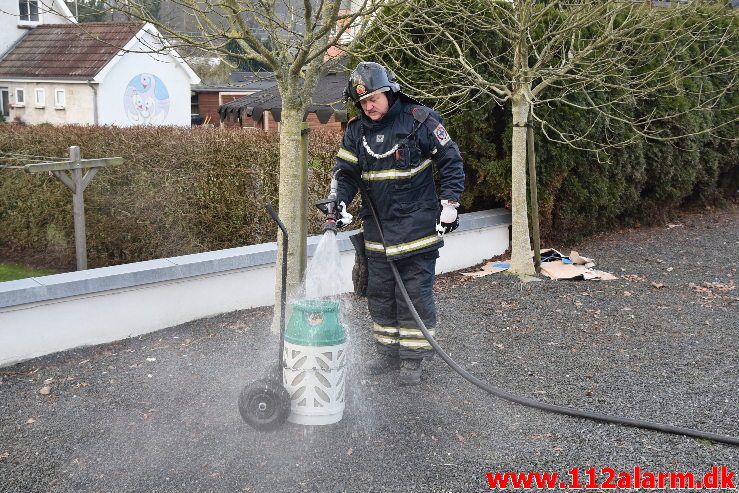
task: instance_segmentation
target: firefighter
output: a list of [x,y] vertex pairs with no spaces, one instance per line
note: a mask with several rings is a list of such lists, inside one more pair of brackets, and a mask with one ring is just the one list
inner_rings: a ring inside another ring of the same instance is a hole
[[[380,355],[369,363],[369,372],[376,375],[400,369],[400,385],[418,385],[420,381],[424,361],[435,353],[422,334],[396,284],[388,260],[394,261],[415,308],[432,335],[437,321],[433,290],[436,260],[445,235],[458,227],[457,209],[464,184],[463,164],[459,151],[442,124],[439,114],[402,93],[393,73],[378,63],[362,62],[351,74],[344,95],[361,110],[361,116],[349,121],[337,157],[335,171],[341,169],[349,173],[338,173],[337,202],[340,217],[339,226],[346,226],[353,218],[345,209],[357,193],[357,186],[347,175],[361,176],[376,207],[385,238],[386,249],[382,243],[367,203],[363,203],[360,211],[368,273],[366,294],[373,325],[372,330]],[[432,165],[438,170],[440,195],[434,180]]]

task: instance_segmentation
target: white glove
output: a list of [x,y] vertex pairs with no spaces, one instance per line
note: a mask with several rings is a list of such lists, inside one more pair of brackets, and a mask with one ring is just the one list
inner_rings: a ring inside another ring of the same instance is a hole
[[347,212],[345,202],[341,201],[337,206],[338,216],[339,216],[336,223],[337,227],[343,227],[351,224],[353,220],[353,216]]
[[441,204],[442,208],[436,228],[438,236],[441,236],[446,233],[449,233],[455,230],[459,225],[457,209],[459,204],[455,202],[451,202],[447,200],[441,200]]

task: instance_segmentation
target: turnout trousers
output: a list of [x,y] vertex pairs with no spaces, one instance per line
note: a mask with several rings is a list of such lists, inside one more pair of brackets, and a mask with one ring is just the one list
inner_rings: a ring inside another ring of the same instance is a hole
[[[401,291],[397,286],[389,262],[383,257],[368,257],[368,278],[367,291],[368,307],[373,323],[372,331],[379,351],[389,353],[403,359],[415,359],[430,358],[435,353],[415,321]],[[424,324],[433,337],[436,324],[436,310],[433,292],[436,259],[440,256],[437,249],[407,257],[394,261],[412,302]]]

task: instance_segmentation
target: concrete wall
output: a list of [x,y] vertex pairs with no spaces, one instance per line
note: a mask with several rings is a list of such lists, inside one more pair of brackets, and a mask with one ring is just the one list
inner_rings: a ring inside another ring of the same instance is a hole
[[[71,348],[109,342],[150,332],[200,318],[231,311],[272,305],[274,294],[276,243],[268,243],[219,251],[0,283],[0,366]],[[492,210],[462,215],[460,229],[446,237],[437,266],[437,272],[441,273],[470,267],[505,251],[509,244],[510,213],[505,210]],[[352,290],[351,274],[354,258],[354,251],[348,238],[353,232],[340,232],[339,241],[342,285],[345,292]],[[309,256],[314,251],[320,237],[309,237]]]
[[[23,122],[30,124],[46,122],[54,124],[94,124],[94,101],[92,88],[85,83],[54,82],[10,81],[0,82],[3,87],[8,87],[11,105],[10,120],[20,117]],[[55,93],[56,89],[63,89],[65,93],[65,103],[62,107],[55,104]],[[44,89],[45,101],[40,106],[35,103],[35,89]],[[25,94],[25,101],[23,106],[18,106],[16,99],[16,92],[18,88],[23,89]]]

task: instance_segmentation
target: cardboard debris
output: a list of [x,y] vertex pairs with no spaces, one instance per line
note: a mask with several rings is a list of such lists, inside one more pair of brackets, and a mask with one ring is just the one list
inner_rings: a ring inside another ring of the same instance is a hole
[[[564,258],[564,256],[558,251],[552,248],[540,249],[540,257],[542,262],[547,262]],[[534,256],[534,252],[532,249],[531,255]]]
[[552,279],[557,280],[569,279],[570,280],[580,279],[589,280],[613,280],[618,278],[607,272],[596,270],[585,265],[580,265],[573,263],[566,263],[561,260],[546,262],[541,263],[541,273]]
[[552,279],[574,279],[582,275],[583,268],[574,264],[568,264],[559,260],[554,261],[542,262],[541,267],[541,273]]
[[593,269],[595,264],[593,259],[579,255],[577,251],[572,250],[569,257],[565,257],[555,250],[549,249],[547,257],[542,250],[541,273],[554,280],[568,279],[573,280],[577,279],[592,280],[613,280],[618,278],[610,273]]
[[510,263],[494,262],[487,262],[479,271],[468,273],[463,273],[463,275],[471,277],[482,277],[491,274],[504,271],[510,267]]
[[581,255],[576,251],[572,250],[569,256],[565,256],[555,249],[541,249],[541,273],[551,279],[558,280],[565,279],[576,280],[574,279],[595,280],[612,280],[618,278],[609,273],[593,269],[595,263],[593,259]]
[[580,256],[576,251],[572,250],[569,257],[575,264],[581,265],[585,265],[591,267],[595,266],[594,260],[589,258]]
[[[573,250],[569,256],[565,256],[555,249],[549,248],[540,250],[541,260],[541,273],[551,279],[558,280],[567,279],[574,280],[578,279],[591,280],[613,280],[618,278],[610,273],[593,269],[595,264],[593,259],[579,255],[579,253]],[[510,263],[502,262],[487,262],[480,270],[475,272],[463,273],[463,275],[477,278],[504,271],[510,267]]]
[[591,268],[587,268],[583,274],[583,279],[588,280],[599,280],[603,281],[610,280],[615,280],[619,278],[614,275],[604,271],[596,270]]

